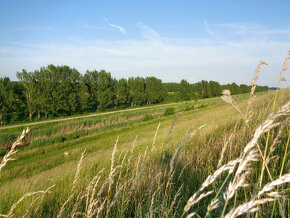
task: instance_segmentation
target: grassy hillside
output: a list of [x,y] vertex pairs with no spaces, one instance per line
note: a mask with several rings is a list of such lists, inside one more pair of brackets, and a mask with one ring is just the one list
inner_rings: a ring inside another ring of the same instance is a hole
[[[185,207],[189,205],[188,199],[198,190],[205,179],[218,168],[218,162],[224,163],[238,157],[245,146],[253,137],[255,130],[270,114],[275,92],[268,92],[258,94],[251,107],[251,118],[246,126],[240,115],[230,104],[223,103],[220,98],[204,100],[202,102],[174,105],[176,115],[163,116],[165,107],[159,107],[136,112],[125,112],[120,114],[72,121],[61,123],[44,124],[32,127],[18,152],[13,156],[16,160],[8,163],[0,174],[0,214],[8,214],[12,205],[20,199],[26,193],[42,190],[48,190],[45,192],[33,193],[18,204],[12,211],[17,217],[24,214],[45,217],[59,216],[63,217],[72,216],[131,217],[136,216],[141,217],[145,216],[156,217],[164,216],[169,217],[182,215]],[[231,202],[223,201],[222,194],[227,192],[227,187],[232,176],[225,171],[210,187],[215,192],[198,203],[191,206],[187,214],[194,211],[201,215],[205,215],[212,198],[221,201],[216,209],[211,212],[213,216],[229,212],[231,208],[251,199],[256,193],[259,178],[263,165],[260,158],[253,163],[252,172],[247,178],[250,182],[249,187],[239,188]],[[277,155],[276,159],[271,159],[268,166],[271,176],[266,173],[262,178],[261,187],[279,176],[281,171],[285,173],[289,170],[289,165],[285,164],[289,155],[287,150],[289,142],[289,121],[281,128],[276,126],[269,136],[263,134],[258,143],[264,152],[266,143],[268,148],[273,145],[278,134],[279,142],[271,152],[271,157]],[[21,128],[0,130],[1,141],[4,155],[8,145],[21,133]],[[273,208],[273,214],[279,214],[280,205],[286,213],[290,203],[284,199],[276,203],[270,202],[264,208]],[[244,114],[248,103],[248,95],[235,96],[238,106]],[[289,89],[285,89],[278,94],[277,105],[281,105],[289,100]],[[152,114],[153,119],[144,120],[145,114]],[[279,120],[289,119],[283,115]],[[198,110],[191,110],[193,104]],[[261,215],[267,214],[262,210]]]

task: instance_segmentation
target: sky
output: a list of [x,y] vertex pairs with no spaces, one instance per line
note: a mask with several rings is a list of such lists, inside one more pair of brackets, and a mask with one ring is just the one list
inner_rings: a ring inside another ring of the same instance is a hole
[[[103,69],[109,72],[116,78],[127,78],[133,76],[154,76],[161,79],[165,82],[179,82],[182,78],[192,83],[202,80],[214,80],[223,84],[235,82],[239,84],[249,84],[260,59],[270,64],[262,67],[258,83],[261,85],[276,86],[281,68],[290,46],[290,0],[205,0],[201,1],[179,0],[131,0],[114,1],[72,0],[52,0],[48,1],[36,0],[0,0],[0,77],[8,76],[12,80],[17,80],[16,72],[25,69],[29,71],[33,71],[49,64],[60,65],[67,65],[76,69],[83,74],[88,70],[99,70]],[[281,87],[290,86],[290,68],[283,74],[287,80]]]

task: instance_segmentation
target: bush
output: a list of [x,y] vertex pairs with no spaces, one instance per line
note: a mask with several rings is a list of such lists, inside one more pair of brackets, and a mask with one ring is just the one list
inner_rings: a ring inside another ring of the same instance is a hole
[[175,109],[172,107],[167,107],[164,112],[164,116],[172,115],[175,114]]
[[0,146],[5,144],[9,144],[7,143],[11,144],[17,139],[18,135],[19,134],[14,133],[16,134],[12,133],[9,133],[5,134],[1,134],[0,141]]
[[194,105],[186,105],[186,108],[185,106],[184,111],[188,111],[196,109],[194,107]]
[[148,121],[153,119],[153,115],[151,114],[146,114],[143,118],[142,120],[144,121]]
[[63,135],[60,135],[56,136],[53,140],[54,143],[60,143],[66,141],[66,137]]
[[34,148],[43,146],[48,145],[53,143],[53,141],[49,138],[46,137],[42,138],[37,138],[33,140],[32,141],[29,146],[30,148]]
[[199,109],[207,107],[207,105],[202,104],[197,107]]

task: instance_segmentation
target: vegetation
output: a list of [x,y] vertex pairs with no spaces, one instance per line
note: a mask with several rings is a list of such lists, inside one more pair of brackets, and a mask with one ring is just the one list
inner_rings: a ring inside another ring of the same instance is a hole
[[164,112],[164,116],[172,115],[175,114],[175,111],[173,107],[167,107]]
[[[17,214],[24,214],[29,205],[35,198],[43,196],[43,202],[39,208],[36,201],[30,210],[30,215],[35,212],[41,216],[71,216],[78,204],[77,211],[91,214],[98,213],[96,209],[102,207],[99,216],[106,216],[108,209],[110,216],[139,216],[151,213],[155,216],[162,216],[165,212],[169,216],[180,216],[188,200],[217,165],[220,158],[219,151],[227,145],[221,164],[225,163],[231,159],[237,157],[244,144],[251,139],[252,131],[248,130],[243,134],[243,125],[238,112],[232,111],[230,105],[214,105],[203,110],[184,112],[178,118],[174,125],[170,125],[172,118],[162,117],[151,123],[138,124],[131,128],[126,128],[82,139],[77,139],[73,142],[48,146],[44,148],[36,148],[21,151],[14,156],[17,160],[6,165],[1,172],[0,200],[5,203],[1,205],[0,213],[5,214],[9,213],[11,206],[27,192],[43,190],[20,202],[13,212]],[[264,104],[270,104],[274,97],[272,93],[259,96],[252,106],[253,119],[249,122],[250,128],[254,130],[258,123],[267,117],[268,111]],[[271,172],[277,172],[273,167],[281,166],[285,153],[287,138],[287,131],[283,131],[279,137],[281,141],[272,155],[281,155],[281,160],[270,165]],[[207,208],[205,203],[210,202],[205,199],[204,203],[193,206],[190,211],[196,211],[200,216]],[[77,161],[86,147],[86,152],[79,167],[78,176],[76,176],[76,170],[70,170],[74,165],[77,170]],[[282,104],[287,98],[287,90],[279,94],[278,105]],[[86,211],[86,198],[90,199],[93,195],[92,202],[93,211]],[[194,127],[193,131],[187,133],[186,143],[180,142],[180,136],[185,134],[189,127]],[[243,196],[244,189],[242,187],[237,198],[237,205],[244,201]],[[246,101],[235,99],[243,112],[246,108]],[[220,178],[212,188],[217,191],[224,179]],[[78,194],[85,197],[89,188],[89,196],[80,201]],[[218,214],[222,210],[221,206],[212,214]],[[249,188],[245,189],[246,195],[250,196]],[[279,213],[278,202],[274,212]],[[259,167],[255,165],[254,172],[259,171]],[[13,187],[17,187],[18,192],[12,191]],[[204,123],[208,124],[202,128],[198,129]],[[273,174],[273,178],[278,178],[278,174]],[[167,137],[167,133],[173,128],[172,132]],[[119,136],[117,144],[113,141]],[[271,138],[271,144],[275,137],[274,134]],[[265,143],[262,136],[260,143]],[[229,141],[230,134],[234,134]],[[269,180],[265,178],[263,184]],[[104,206],[100,207],[105,200]],[[232,128],[236,129],[232,133]],[[276,129],[273,134],[277,133]],[[160,204],[163,208],[161,211]],[[68,203],[64,204],[69,199]]]
[[[102,132],[108,129],[115,129],[122,128],[126,126],[130,126],[144,121],[146,115],[150,116],[150,113],[154,119],[158,119],[164,114],[167,104],[161,104],[153,107],[145,107],[139,108],[129,111],[117,111],[110,114],[104,114],[100,113],[93,116],[65,121],[54,120],[56,122],[44,123],[39,123],[30,130],[20,147],[27,149],[35,145],[39,142],[39,146],[45,145],[45,140],[49,144],[54,144],[54,138],[61,135],[69,140],[86,136]],[[19,127],[4,129],[0,130],[0,151],[5,151],[10,148],[10,146],[17,138],[23,127]],[[201,105],[211,105],[220,104],[220,100],[217,98],[213,98],[209,99],[203,99],[196,101],[191,101],[187,102],[187,106],[200,108]],[[175,111],[184,111],[184,103],[172,103],[169,107],[173,107]],[[235,99],[246,99],[249,95],[236,95]]]
[[[0,215],[9,217],[18,216],[61,217],[170,217],[194,216],[215,217],[234,217],[254,213],[252,217],[289,216],[289,189],[286,184],[290,182],[288,165],[289,151],[289,118],[290,112],[289,89],[279,90],[282,75],[289,63],[290,53],[284,63],[280,76],[276,92],[262,93],[254,97],[259,70],[264,63],[259,64],[251,84],[251,91],[247,98],[233,97],[231,91],[227,89],[222,91],[222,103],[217,104],[214,98],[210,104],[206,99],[197,106],[200,110],[184,110],[184,104],[177,116],[159,116],[148,122],[142,122],[114,130],[108,129],[96,134],[46,146],[29,149],[22,149],[17,153],[17,148],[29,133],[25,130],[2,159],[0,166]],[[10,160],[16,158],[15,162]]]
[[[203,98],[209,98],[214,97],[221,96],[221,91],[225,89],[227,89],[231,91],[232,95],[247,93],[250,93],[252,87],[244,84],[241,84],[240,86],[235,83],[230,84],[222,85],[215,81],[207,81],[203,80],[199,82],[194,84],[190,84],[185,80],[181,80],[181,82],[179,83],[164,83],[165,87],[167,88],[168,92],[173,93],[167,97],[173,101],[188,100],[193,100]],[[256,85],[256,92],[264,91],[268,91],[268,87],[266,86],[260,86]]]
[[[233,95],[243,93],[250,93],[251,86],[241,85],[239,86],[234,83],[226,85],[221,85],[217,82],[213,81],[202,81],[195,84],[190,84],[184,79],[179,83],[167,83],[163,84],[161,80],[154,77],[132,77],[128,79],[123,78],[118,80],[112,77],[110,73],[103,70],[99,71],[88,71],[82,76],[76,69],[65,66],[59,66],[49,65],[29,73],[25,70],[16,73],[20,82],[14,82],[7,78],[0,78],[0,125],[5,125],[11,123],[59,117],[91,112],[119,109],[130,107],[154,104],[162,102],[173,102],[193,100],[221,96],[221,89],[229,89]],[[269,87],[263,86],[264,87],[257,86],[257,91],[267,91]]]

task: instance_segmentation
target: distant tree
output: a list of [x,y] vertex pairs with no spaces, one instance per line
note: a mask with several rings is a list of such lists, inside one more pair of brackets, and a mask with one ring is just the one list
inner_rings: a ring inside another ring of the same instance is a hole
[[32,72],[28,73],[27,72],[24,68],[21,72],[17,72],[17,77],[22,83],[25,88],[25,93],[27,101],[27,106],[29,113],[29,119],[31,122],[33,114],[36,112],[37,108],[37,103],[36,99],[38,94],[37,90],[36,79],[35,81],[35,76]]
[[123,106],[123,107],[128,105],[129,103],[129,96],[128,83],[126,79],[123,78],[115,82],[114,88],[115,98],[115,105],[118,107]]
[[241,83],[240,88],[241,93],[249,93],[251,89],[251,87],[244,84],[242,84]]
[[129,94],[129,98],[131,103],[131,106],[140,105],[141,105],[145,104],[146,100],[145,91],[145,79],[141,77],[138,77],[134,78],[132,77],[128,79]]
[[108,73],[104,70],[103,70],[99,72],[97,86],[98,94],[97,92],[98,100],[98,107],[100,110],[104,110],[108,108],[112,108],[114,103],[114,94],[113,90],[114,84],[114,79],[112,78],[110,73]]
[[241,93],[240,87],[235,83],[231,83],[233,84],[230,84],[229,88],[231,92],[233,95]]
[[166,96],[167,92],[166,88],[164,87],[161,80],[156,78],[157,77],[148,77],[146,78],[145,79],[145,93],[147,104],[154,104],[163,101]]
[[221,87],[219,83],[215,81],[209,81],[208,86],[208,95],[209,97],[213,97],[220,96],[221,94]]
[[180,85],[180,89],[179,91],[183,100],[190,100],[190,98],[192,91],[190,84],[184,79],[182,81],[181,79]]
[[99,75],[98,71],[94,70],[96,71],[87,71],[85,75],[83,77],[83,81],[86,86],[88,90],[88,96],[89,94],[88,101],[88,108],[91,110],[97,111],[96,110],[98,106],[98,81]]
[[26,119],[27,113],[27,109],[26,98],[24,92],[24,87],[18,82],[13,82],[12,80],[11,84],[12,94],[12,100],[11,117],[11,121],[20,121]]
[[179,92],[180,86],[179,88],[180,84],[181,83],[163,83],[165,87],[168,91],[169,92]]
[[11,115],[12,101],[13,101],[12,96],[12,91],[10,86],[10,82],[9,78],[5,77],[3,80],[1,77],[0,82],[0,123],[1,125],[5,123],[10,119]]
[[23,87],[17,82],[11,82],[9,78],[5,77],[6,78],[0,78],[0,125],[11,122],[25,119],[26,107],[26,100],[23,91]]

